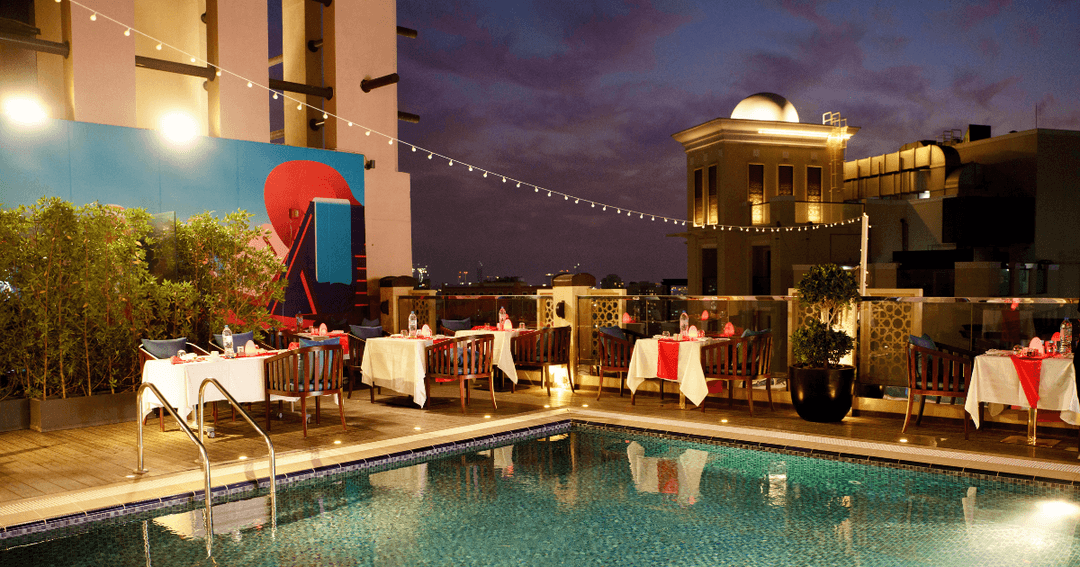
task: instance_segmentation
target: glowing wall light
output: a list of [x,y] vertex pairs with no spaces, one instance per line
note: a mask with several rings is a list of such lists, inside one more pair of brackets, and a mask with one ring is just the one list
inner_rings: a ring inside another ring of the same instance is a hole
[[164,114],[160,121],[160,130],[165,138],[174,143],[183,144],[191,141],[197,134],[197,124],[192,116],[183,112],[175,111]]
[[27,125],[35,125],[43,123],[48,117],[47,113],[42,105],[37,99],[27,96],[12,96],[4,100],[3,105],[3,112],[8,118],[17,123]]

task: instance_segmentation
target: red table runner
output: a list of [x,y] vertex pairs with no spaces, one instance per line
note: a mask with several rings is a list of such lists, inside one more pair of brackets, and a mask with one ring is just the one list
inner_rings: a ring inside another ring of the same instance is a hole
[[1040,398],[1039,394],[1041,365],[1043,357],[1021,357],[1014,355],[1009,355],[1012,361],[1016,370],[1021,384],[1030,407],[1035,408]]
[[676,381],[678,380],[678,363],[680,343],[676,341],[664,340],[659,340],[658,346],[657,377],[662,379]]

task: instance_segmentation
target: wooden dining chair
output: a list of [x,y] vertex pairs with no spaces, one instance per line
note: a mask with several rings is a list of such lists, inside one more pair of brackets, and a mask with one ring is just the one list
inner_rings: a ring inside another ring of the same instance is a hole
[[[168,358],[176,354],[170,351],[181,342],[184,346],[184,350],[189,353],[195,353],[202,356],[206,356],[210,354],[194,343],[187,342],[185,337],[180,339],[152,340],[144,339],[138,348],[138,354],[140,374],[147,361]],[[159,430],[164,432],[164,408],[158,408]],[[217,413],[215,404],[213,408],[213,417],[216,426]],[[142,417],[144,426],[149,415]],[[181,350],[177,347],[176,351]]]
[[315,397],[315,421],[319,425],[320,413],[320,397],[337,394],[340,417],[343,430],[347,430],[343,408],[343,349],[340,344],[305,347],[289,351],[269,357],[264,361],[266,416],[266,431],[270,432],[271,422],[270,404],[272,395],[300,398],[304,437],[307,437],[307,423],[306,404],[309,397]]
[[[907,407],[902,433],[906,433],[913,408],[914,396],[920,396],[920,405],[915,424],[920,425],[927,396],[942,396],[966,399],[974,364],[974,352],[942,344],[935,344],[935,348],[930,348],[909,342],[907,347],[908,375],[909,385]],[[968,439],[968,424],[969,418],[965,410],[962,417],[964,424],[964,438]],[[980,422],[982,408],[980,404]]]
[[[764,378],[770,411],[774,409],[771,394],[771,372],[772,334],[768,332],[745,337],[737,337],[704,345],[701,349],[701,363],[709,393],[719,393],[719,388],[713,387],[727,385],[728,389],[729,408],[733,405],[735,383],[741,382],[746,393],[750,415],[753,416],[753,382]],[[703,398],[700,408],[704,409],[705,403]]]
[[574,369],[570,363],[570,349],[571,329],[570,325],[561,327],[545,327],[536,331],[523,333],[511,339],[511,349],[515,366],[519,368],[540,370],[542,385],[547,388],[547,392],[550,397],[550,383],[549,370],[550,366],[566,365],[571,389],[575,391]]
[[459,385],[462,412],[466,414],[471,390],[467,385],[468,381],[484,378],[488,378],[493,408],[497,409],[492,373],[494,336],[490,334],[480,334],[445,340],[427,346],[426,353],[425,389],[429,400],[431,383],[439,384],[457,381]]
[[599,379],[597,401],[601,398],[605,373],[615,373],[620,382],[618,395],[622,396],[626,378],[629,371],[631,357],[633,349],[629,340],[620,339],[601,330],[597,332],[598,354],[598,373]]
[[[359,378],[362,384],[362,375],[361,366],[366,345],[366,339],[358,337],[355,334],[348,333],[349,355],[349,360],[346,361],[345,368],[348,373],[348,397],[350,400],[355,384]],[[371,385],[371,400],[374,401],[374,392],[375,386]]]

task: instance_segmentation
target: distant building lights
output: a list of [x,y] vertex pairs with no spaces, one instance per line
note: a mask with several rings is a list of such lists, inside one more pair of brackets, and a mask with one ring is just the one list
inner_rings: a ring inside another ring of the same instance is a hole
[[[788,129],[763,128],[758,130],[759,134],[802,137],[812,138],[827,139],[833,137],[832,132],[818,131],[808,131]],[[844,134],[840,137],[844,139],[849,139],[852,134]]]

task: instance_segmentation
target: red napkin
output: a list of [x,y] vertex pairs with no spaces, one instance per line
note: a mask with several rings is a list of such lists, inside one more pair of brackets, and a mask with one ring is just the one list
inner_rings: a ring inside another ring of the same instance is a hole
[[479,330],[494,331],[499,330],[497,327],[489,325],[478,325],[480,326],[476,326],[472,327],[472,330]]
[[1014,355],[1010,355],[1026,397],[1029,403],[1029,407],[1035,408],[1040,398],[1039,393],[1041,367],[1042,357],[1025,358]]
[[300,346],[299,342],[290,342],[288,346],[289,351],[290,350],[295,350],[299,348]]
[[678,380],[678,370],[679,342],[675,341],[666,341],[660,340],[658,346],[657,377],[666,380]]
[[735,330],[734,325],[730,322],[725,324],[723,332],[720,336],[726,337],[730,337],[735,334]]

